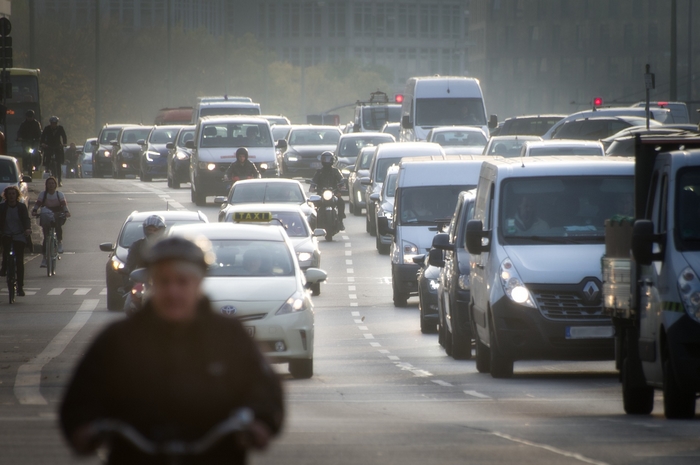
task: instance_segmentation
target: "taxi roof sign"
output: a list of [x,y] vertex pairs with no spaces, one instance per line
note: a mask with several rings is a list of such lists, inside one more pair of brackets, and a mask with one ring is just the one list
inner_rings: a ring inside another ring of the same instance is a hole
[[234,222],[264,222],[266,223],[272,221],[272,214],[269,212],[234,212],[234,216],[233,218]]

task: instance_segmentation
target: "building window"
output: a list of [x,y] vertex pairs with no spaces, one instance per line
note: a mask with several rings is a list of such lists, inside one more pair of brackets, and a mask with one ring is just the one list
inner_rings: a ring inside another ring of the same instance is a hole
[[343,1],[339,1],[335,2],[328,3],[328,17],[329,37],[345,37],[346,29],[346,3]]
[[418,28],[417,13],[417,5],[408,5],[408,37],[413,38],[417,37]]

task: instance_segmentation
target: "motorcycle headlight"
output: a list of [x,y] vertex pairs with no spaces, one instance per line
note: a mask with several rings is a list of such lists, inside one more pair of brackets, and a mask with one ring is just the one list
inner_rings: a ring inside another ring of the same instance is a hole
[[499,273],[499,277],[505,293],[509,299],[518,304],[528,307],[536,308],[536,307],[529,291],[519,276],[510,259],[506,258],[500,265]]
[[470,287],[469,274],[461,274],[458,279],[458,285],[460,289],[465,290],[470,290]]
[[700,322],[700,281],[697,275],[690,267],[686,267],[681,273],[678,279],[678,287],[680,296],[687,314],[696,321]]
[[419,250],[416,245],[408,241],[402,241],[403,259],[404,264],[414,264],[413,257],[419,254]]
[[125,264],[115,256],[111,258],[111,265],[114,271],[117,271],[125,268]]
[[296,291],[291,297],[287,299],[283,305],[277,310],[276,315],[280,315],[299,312],[306,310],[309,308],[306,300],[304,295]]
[[322,198],[326,201],[330,201],[333,197],[333,192],[330,190],[325,190],[322,195]]
[[305,262],[311,260],[312,256],[312,254],[307,252],[302,252],[298,254],[298,261],[301,262]]

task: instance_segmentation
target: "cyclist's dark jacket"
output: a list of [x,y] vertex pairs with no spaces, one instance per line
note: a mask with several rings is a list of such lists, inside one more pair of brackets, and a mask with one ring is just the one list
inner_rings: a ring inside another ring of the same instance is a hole
[[324,168],[317,170],[311,182],[317,186],[317,192],[324,188],[336,191],[338,187],[343,181],[343,177],[341,173],[337,168],[329,167],[322,167]]
[[[27,206],[21,202],[17,202],[18,213],[19,219],[21,223],[24,230],[31,230],[31,221],[28,210]],[[2,202],[0,205],[0,234],[4,231],[7,212],[8,206],[7,202]]]
[[146,263],[144,258],[144,254],[150,245],[145,237],[133,242],[129,248],[125,269],[129,274],[136,269],[145,267]]
[[[188,325],[170,323],[158,317],[148,301],[142,310],[130,317],[112,324],[97,337],[78,366],[68,387],[60,409],[60,420],[63,433],[69,437],[81,426],[101,418],[113,418],[127,422],[151,439],[196,440],[238,408],[245,406],[251,407],[259,420],[264,421],[275,434],[280,431],[283,414],[283,398],[280,380],[238,320],[215,313],[206,297],[200,303],[195,321]],[[183,461],[183,464],[242,464],[246,462],[246,452],[238,448],[233,441],[224,440],[206,455]],[[166,463],[144,455],[122,440],[115,440],[108,463],[132,465]]]
[[20,125],[17,134],[17,138],[27,142],[35,140],[39,141],[42,135],[42,131],[40,123],[36,119],[28,120],[25,119]]
[[52,150],[56,157],[56,161],[62,165],[64,162],[64,154],[63,147],[67,142],[67,136],[63,127],[64,126],[59,125],[54,129],[51,125],[47,125],[44,129],[41,135],[41,143],[46,145]]
[[256,167],[253,163],[248,160],[241,164],[237,161],[231,164],[227,170],[226,175],[232,180],[237,177],[241,180],[249,178],[255,179],[260,178],[260,174]]

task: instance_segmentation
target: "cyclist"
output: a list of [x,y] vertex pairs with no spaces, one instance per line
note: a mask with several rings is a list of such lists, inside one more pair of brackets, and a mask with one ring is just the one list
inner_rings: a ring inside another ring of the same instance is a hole
[[345,203],[340,192],[344,179],[342,174],[339,169],[333,167],[335,157],[333,153],[329,151],[325,151],[321,155],[322,168],[316,172],[311,182],[310,191],[322,193],[324,189],[329,189],[333,191],[337,198],[337,202],[339,225],[339,230],[344,230],[345,228],[343,220],[345,219]]
[[[62,226],[66,219],[60,217],[63,213],[67,219],[71,215],[66,202],[65,195],[61,192],[57,191],[57,182],[55,177],[48,177],[45,182],[45,190],[41,192],[38,196],[32,211],[32,216],[39,216],[38,212],[40,208],[46,207],[53,212],[55,220],[55,228],[58,242],[57,253],[63,253],[63,247],[62,243],[63,233]],[[43,231],[43,241],[42,250],[45,251],[46,247],[46,243],[50,228],[50,219],[45,215],[41,215],[41,224]],[[47,265],[46,261],[48,257],[44,256],[40,267],[44,269]]]
[[20,125],[17,134],[16,140],[22,142],[22,167],[23,171],[31,174],[34,163],[31,150],[37,149],[38,143],[42,136],[42,129],[40,123],[35,118],[35,112],[32,110],[28,110],[25,114],[25,120]]
[[25,246],[31,243],[31,222],[27,207],[22,201],[20,190],[14,185],[5,188],[2,195],[4,202],[0,204],[0,232],[2,235],[2,246],[3,250],[2,265],[0,268],[0,276],[7,276],[7,265],[9,261],[9,253],[11,246],[14,246],[14,251],[16,263],[17,295],[24,296],[23,286],[24,274],[24,254]]
[[[126,422],[152,441],[195,441],[239,408],[248,407],[253,410],[255,419],[247,433],[222,440],[200,456],[188,457],[187,464],[244,464],[248,448],[264,448],[272,437],[280,431],[284,413],[282,389],[279,379],[238,319],[228,318],[213,310],[210,302],[203,294],[201,285],[212,256],[211,246],[198,239],[198,245],[184,238],[170,237],[156,243],[145,257],[151,282],[149,296],[140,312],[111,324],[94,341],[79,364],[68,386],[60,408],[60,419],[62,430],[73,450],[82,455],[92,454],[103,439],[94,433],[94,422],[107,418]],[[162,457],[149,457],[123,441],[113,441],[108,464],[127,464],[166,463]]]
[[[64,155],[63,146],[68,143],[66,133],[63,126],[59,125],[59,118],[55,116],[51,116],[49,120],[50,124],[45,127],[41,135],[41,144],[45,151],[45,157],[44,162],[46,171],[50,171],[53,176],[57,178],[58,186],[62,186],[62,179],[61,166],[64,162]],[[55,163],[55,174],[51,169],[52,162]]]
[[239,180],[246,179],[256,179],[261,177],[259,172],[254,164],[249,161],[248,149],[242,147],[236,150],[236,161],[230,165],[226,172],[226,178],[234,183]]

